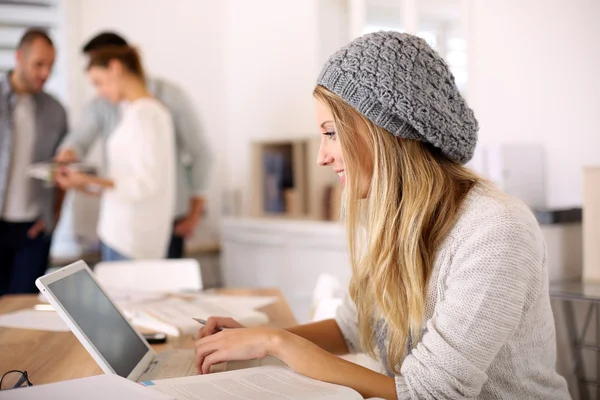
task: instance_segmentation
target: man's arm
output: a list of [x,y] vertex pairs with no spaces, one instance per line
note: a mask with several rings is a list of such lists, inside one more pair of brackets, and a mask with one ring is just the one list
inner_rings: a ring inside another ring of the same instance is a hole
[[75,129],[70,132],[65,136],[60,145],[56,154],[55,160],[58,162],[72,162],[83,159],[92,145],[102,132],[104,119],[103,114],[110,111],[103,99],[97,98],[87,104],[85,108],[81,119]]
[[172,113],[178,145],[190,158],[190,176],[189,183],[194,197],[205,197],[208,187],[209,180],[213,156],[211,151],[192,106],[190,99],[178,88],[172,86],[170,95],[171,99],[169,106]]
[[192,195],[189,210],[186,218],[175,227],[176,234],[185,237],[190,236],[194,231],[204,211],[206,193],[207,193],[212,161],[212,155],[211,151],[189,99],[178,87],[170,86],[162,99],[171,111],[177,139],[178,151],[182,150],[190,158],[190,172],[188,182]]

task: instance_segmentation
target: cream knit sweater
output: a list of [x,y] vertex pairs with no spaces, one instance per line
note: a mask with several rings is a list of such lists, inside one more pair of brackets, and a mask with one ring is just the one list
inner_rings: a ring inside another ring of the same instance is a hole
[[[556,350],[555,329],[548,291],[548,273],[545,244],[537,222],[527,207],[519,201],[491,188],[476,185],[471,191],[462,205],[459,218],[438,252],[429,286],[423,336],[418,344],[406,357],[401,367],[401,375],[395,376],[397,399],[570,399],[566,381],[555,372]],[[352,352],[360,352],[355,305],[347,298],[335,318]],[[386,329],[383,320],[376,328],[377,345],[383,365],[387,364],[385,344]]]

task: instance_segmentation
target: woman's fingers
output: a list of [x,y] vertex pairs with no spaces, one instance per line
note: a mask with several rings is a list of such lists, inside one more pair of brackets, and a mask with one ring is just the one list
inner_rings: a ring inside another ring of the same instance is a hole
[[62,171],[58,171],[55,175],[54,177],[55,181],[59,186],[63,188],[67,186],[68,186],[68,179],[67,175],[63,172]]
[[210,317],[206,322],[206,324],[201,328],[198,336],[199,338],[203,338],[212,335],[217,332],[218,317]]
[[236,328],[243,328],[244,326],[238,322],[231,318],[225,317],[210,317],[206,322],[205,327],[201,328],[198,337],[201,339],[209,336],[219,332],[223,328],[231,329]]
[[213,365],[228,361],[225,356],[224,350],[218,350],[213,352],[205,357],[199,370],[200,374],[206,374],[210,373],[210,369]]
[[198,339],[195,343],[196,365],[198,369],[199,373],[207,373],[212,365],[221,362],[234,360],[238,361],[262,358],[267,355],[269,346],[276,332],[273,328],[248,328],[244,329],[226,329],[213,335]]
[[196,366],[199,373],[202,373],[202,366],[204,362],[205,358],[218,349],[218,347],[213,345],[211,342],[197,341],[195,349],[196,357]]
[[237,328],[243,328],[244,326],[232,318],[228,317],[212,317],[208,319],[211,320],[215,322],[216,329],[217,328],[226,328],[230,329]]

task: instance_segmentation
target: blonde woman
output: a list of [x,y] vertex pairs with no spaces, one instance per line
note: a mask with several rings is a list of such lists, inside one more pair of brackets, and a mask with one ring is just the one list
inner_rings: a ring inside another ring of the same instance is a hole
[[[383,32],[363,36],[335,53],[324,67],[315,90],[318,125],[322,135],[318,163],[333,169],[345,185],[343,215],[347,230],[352,269],[348,298],[334,319],[284,330],[269,328],[228,329],[218,332],[218,327],[243,328],[237,322],[226,318],[210,318],[195,346],[199,373],[207,373],[212,364],[228,360],[254,359],[273,354],[296,371],[312,378],[351,387],[366,397],[398,399],[569,399],[566,383],[555,371],[556,348],[554,322],[548,295],[548,274],[545,244],[535,219],[525,205],[501,192],[464,167],[475,149],[478,126],[473,114],[464,101],[445,62],[422,39],[406,34]],[[380,361],[385,372],[378,373],[338,358],[336,354],[363,351]]]

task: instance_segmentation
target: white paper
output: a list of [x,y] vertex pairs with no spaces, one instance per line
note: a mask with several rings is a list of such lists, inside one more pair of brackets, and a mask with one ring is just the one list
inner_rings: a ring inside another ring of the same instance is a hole
[[143,302],[135,304],[131,304],[124,308],[124,312],[134,325],[163,332],[175,336],[182,334],[196,334],[201,327],[192,317],[206,319],[212,316],[224,316],[233,318],[247,326],[265,325],[269,320],[266,314],[249,308],[231,307],[225,304],[209,301],[192,301],[177,297],[169,297],[158,301]]
[[[248,309],[248,308],[256,310],[277,302],[278,298],[274,296],[243,296],[197,293],[174,293],[147,291],[142,291],[134,289],[130,289],[114,288],[109,286],[105,288],[108,294],[112,300],[121,306],[148,301],[157,300],[166,297],[179,297],[200,303],[207,302],[225,305],[226,309]],[[47,301],[42,293],[38,293],[38,301],[47,303]]]
[[49,400],[53,399],[70,400],[78,400],[82,399],[91,400],[121,399],[134,400],[176,400],[172,396],[149,389],[143,386],[116,375],[99,375],[95,376],[43,385],[4,391],[0,392],[0,399],[5,400],[19,399],[20,400]]
[[28,329],[49,331],[66,332],[70,330],[66,324],[56,312],[52,311],[39,311],[28,309],[6,314],[0,315],[0,327],[4,327],[22,329]]
[[319,381],[304,377],[284,367],[267,366],[255,368],[182,378],[152,381],[153,387],[159,391],[173,396],[178,400],[210,400],[214,399],[225,400],[257,399],[264,400],[363,400],[361,396],[352,389]]
[[[182,334],[196,334],[201,327],[193,318],[207,319],[212,316],[221,316],[230,317],[247,326],[257,326],[267,324],[269,319],[265,313],[255,310],[277,301],[277,297],[229,296],[210,294],[188,294],[184,293],[174,294],[169,293],[107,287],[106,290],[109,296],[124,313],[134,326],[165,333],[172,336],[178,336]],[[41,292],[37,299],[46,302]]]
[[27,172],[30,177],[48,182],[52,181],[51,180],[51,172],[53,168],[53,164],[49,163],[37,163],[39,164],[34,164],[29,167]]
[[132,304],[143,303],[163,299],[168,296],[169,293],[149,291],[143,291],[131,289],[127,289],[111,287],[106,287],[107,294],[117,305],[123,308]]
[[271,296],[237,296],[213,294],[200,294],[195,296],[196,301],[200,302],[209,302],[223,305],[229,309],[236,309],[234,308],[245,309],[250,308],[256,310],[277,302],[278,301],[277,297]]
[[[144,291],[133,289],[128,289],[109,287],[104,287],[111,300],[121,307],[129,305],[133,303],[140,303],[148,301],[158,300],[168,296],[169,294],[164,292]],[[41,291],[36,298],[41,303],[49,303]]]

